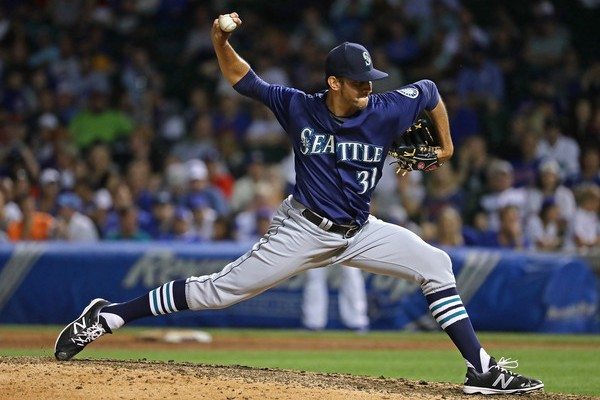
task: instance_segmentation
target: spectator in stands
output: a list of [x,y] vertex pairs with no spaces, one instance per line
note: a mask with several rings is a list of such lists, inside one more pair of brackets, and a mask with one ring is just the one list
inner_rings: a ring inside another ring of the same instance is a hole
[[216,211],[219,215],[226,215],[229,207],[225,198],[220,190],[209,182],[208,171],[204,162],[200,160],[194,159],[186,163],[188,183],[188,191],[186,199],[187,204],[193,196],[201,195],[205,197],[210,207]]
[[522,188],[515,188],[512,186],[513,182],[513,168],[509,162],[502,160],[495,160],[488,166],[488,188],[489,192],[481,197],[480,204],[482,209],[487,213],[489,220],[489,225],[491,229],[498,229],[500,225],[499,211],[504,208],[510,205],[515,206],[517,211],[522,210],[524,217],[528,199],[526,190]]
[[117,209],[118,219],[118,227],[107,234],[107,239],[111,240],[147,241],[151,239],[150,235],[139,227],[138,216],[138,210],[136,206],[131,205],[129,206],[125,206]]
[[228,202],[230,203],[233,192],[233,187],[235,183],[235,179],[230,173],[218,152],[216,150],[209,153],[203,159],[206,165],[210,184],[211,184],[220,190],[223,194]]
[[564,221],[561,221],[559,208],[553,198],[549,198],[543,201],[539,214],[533,214],[528,217],[525,226],[526,236],[532,248],[541,251],[557,251],[561,250],[565,243],[565,234],[566,234]]
[[51,165],[60,172],[61,180],[62,189],[73,190],[77,176],[79,166],[85,165],[82,161],[81,156],[74,145],[65,140],[54,143],[53,148],[53,156]]
[[99,238],[98,233],[92,220],[87,216],[81,213],[83,203],[79,197],[75,193],[69,192],[65,192],[60,195],[57,202],[59,209],[57,221],[57,231],[56,238],[74,242],[96,242]]
[[0,104],[2,108],[13,115],[18,117],[18,120],[22,120],[32,112],[35,106],[34,101],[35,96],[33,94],[31,88],[27,85],[27,81],[23,70],[17,69],[9,69],[4,71],[3,87],[4,89],[0,95]]
[[571,245],[576,247],[580,252],[585,252],[600,245],[600,222],[598,216],[600,209],[600,187],[593,185],[582,185],[577,192],[577,201],[578,207],[575,214],[569,238]]
[[206,114],[203,114],[198,116],[196,120],[192,123],[191,130],[186,139],[183,140],[175,144],[171,150],[172,155],[182,162],[186,162],[193,159],[203,159],[209,155],[217,151],[217,146],[214,137],[214,131],[210,115]]
[[438,217],[439,212],[446,206],[451,206],[461,211],[464,203],[464,194],[459,184],[458,177],[451,164],[447,164],[434,174],[427,175],[426,192],[427,194],[422,204],[423,208],[423,213],[426,219],[430,221],[435,221]]
[[437,218],[435,243],[441,246],[465,246],[465,241],[462,232],[462,220],[457,210],[450,206],[444,206],[437,215]]
[[107,88],[97,87],[90,93],[89,106],[75,115],[69,125],[69,130],[74,141],[80,149],[86,149],[96,142],[100,142],[108,144],[114,143],[130,134],[133,129],[133,123],[130,117],[120,111],[114,109],[109,106],[109,95]]
[[538,137],[535,133],[531,132],[529,134],[525,134],[520,137],[519,146],[519,154],[510,161],[514,170],[514,183],[515,187],[532,187],[535,185],[537,173],[540,161],[536,154],[536,149],[538,141]]
[[388,78],[381,80],[373,81],[373,93],[379,93],[395,90],[406,84],[406,80],[402,71],[398,66],[392,63],[383,48],[377,47],[372,52],[373,63],[388,73]]
[[219,102],[219,105],[213,118],[213,126],[217,134],[223,133],[225,131],[230,131],[234,133],[235,140],[239,141],[243,141],[247,129],[251,121],[250,116],[242,108],[240,102],[241,101],[238,96],[222,96]]
[[3,122],[2,133],[3,144],[2,153],[2,175],[18,179],[18,173],[24,173],[28,180],[36,180],[39,176],[40,166],[29,146],[26,141],[27,131],[27,126],[18,120],[9,120]]
[[198,242],[201,240],[195,232],[192,226],[192,214],[187,208],[181,207],[177,207],[174,212],[173,221],[170,233],[165,237],[162,238],[168,240],[173,240],[191,243],[194,242]]
[[[316,43],[320,47],[325,49],[333,47],[337,41],[337,39],[329,27],[329,24],[324,21],[321,11],[316,6],[309,6],[302,12],[302,23],[297,25],[297,26],[290,38],[290,45],[294,50],[299,51],[306,42]],[[381,64],[375,64],[379,66]]]
[[447,93],[444,93],[444,100],[448,110],[450,127],[451,129],[453,142],[456,148],[458,149],[462,148],[462,144],[469,138],[473,136],[481,133],[480,115],[457,94],[455,90],[451,90]]
[[97,190],[109,187],[109,183],[119,175],[118,170],[112,159],[112,153],[110,147],[104,143],[95,143],[89,150],[87,157],[87,165],[85,175],[86,178],[90,183],[93,190]]
[[280,161],[287,153],[288,146],[285,134],[279,123],[272,112],[265,106],[255,101],[252,105],[252,121],[249,126],[246,133],[246,144],[250,152],[260,152],[265,157],[265,161],[271,163]]
[[600,149],[596,147],[592,146],[584,148],[581,158],[581,168],[580,172],[567,177],[566,185],[571,188],[574,189],[581,185],[592,184],[600,187]]
[[35,206],[35,199],[30,195],[22,195],[16,200],[22,214],[22,219],[19,221],[15,221],[9,224],[7,232],[11,241],[43,241],[53,239],[56,227],[54,219],[50,214],[42,212],[36,211]]
[[60,173],[56,169],[48,168],[43,170],[40,176],[40,187],[41,191],[39,199],[38,198],[36,209],[39,211],[47,213],[56,216],[58,211],[57,202],[58,196],[61,190]]
[[191,226],[194,232],[197,237],[202,240],[212,240],[214,233],[214,224],[218,217],[217,212],[209,206],[208,202],[202,194],[192,196],[189,200],[189,206],[192,216]]
[[555,160],[550,159],[542,162],[539,167],[537,182],[536,187],[529,189],[527,195],[527,214],[539,214],[542,208],[542,204],[547,200],[553,200],[556,204],[559,211],[560,227],[561,230],[566,230],[567,224],[572,221],[576,208],[575,198],[571,190],[561,184],[561,172],[560,167]]
[[152,201],[151,216],[151,221],[149,225],[148,232],[153,239],[160,239],[166,237],[171,232],[171,228],[173,223],[173,219],[175,208],[172,202],[172,197],[170,191],[162,190],[155,194]]
[[416,38],[408,29],[407,25],[404,21],[397,19],[393,19],[389,27],[390,33],[389,40],[384,44],[386,53],[392,63],[402,66],[407,65],[419,58],[420,50],[418,42]]
[[534,22],[534,29],[528,37],[525,44],[524,57],[527,63],[539,69],[542,69],[555,66],[560,62],[570,43],[570,37],[568,32],[564,26],[560,24],[555,13],[555,9],[553,5],[550,1],[545,0],[533,3],[533,14],[536,19]]
[[112,199],[110,192],[106,189],[101,189],[94,194],[93,203],[88,208],[87,215],[89,215],[92,220],[101,239],[105,239],[110,228],[109,224],[109,220],[116,219],[116,215],[114,215]]
[[526,250],[529,246],[529,242],[523,231],[519,207],[515,205],[506,205],[498,211],[500,223],[498,229],[487,233],[480,238],[479,245],[487,247],[493,247],[506,248],[520,250]]
[[233,233],[232,224],[230,218],[222,216],[220,216],[215,219],[213,226],[213,234],[211,240],[214,241],[230,241],[234,240]]
[[133,114],[133,120],[138,124],[144,125],[152,123],[153,102],[154,93],[162,90],[162,80],[160,74],[151,63],[148,52],[142,47],[129,48],[127,52],[130,57],[125,61],[121,73],[121,82],[127,93],[127,99],[132,108]]
[[234,235],[236,240],[241,241],[249,241],[256,240],[263,235],[264,225],[260,225],[268,215],[269,220],[275,210],[273,203],[273,197],[276,191],[273,186],[266,182],[261,182],[255,189],[253,198],[244,211],[237,214],[235,218],[235,231]]
[[482,136],[476,135],[467,139],[464,144],[459,150],[457,161],[457,166],[460,185],[463,189],[465,193],[465,203],[464,208],[467,219],[471,219],[474,214],[479,207],[480,198],[486,189],[487,183],[487,169],[493,158],[488,154],[486,142]]
[[258,186],[267,182],[267,172],[262,153],[257,151],[255,151],[248,154],[246,158],[246,174],[235,182],[231,201],[231,207],[234,212],[244,211],[251,203],[255,196]]
[[562,174],[567,176],[579,173],[579,162],[580,150],[579,146],[575,140],[562,134],[558,121],[554,118],[547,118],[544,124],[544,134],[536,148],[537,157],[541,159],[550,158],[555,159],[559,164],[561,168]]
[[146,160],[135,160],[128,165],[126,175],[126,182],[132,194],[133,202],[142,210],[149,212],[152,206],[152,199],[153,195],[150,187],[151,173],[150,163]]
[[184,47],[182,53],[182,62],[197,62],[197,61],[212,55],[212,44],[210,38],[210,33],[212,24],[206,6],[202,4],[194,6],[196,7],[193,14],[192,26],[187,29],[187,36],[184,41]]
[[467,65],[460,72],[457,78],[457,91],[462,100],[473,107],[478,110],[487,110],[489,101],[501,102],[505,95],[504,78],[501,70],[497,64],[487,56],[486,51],[482,46],[474,46],[467,56]]
[[12,179],[7,177],[8,178],[3,178],[0,182],[0,191],[3,193],[4,199],[2,211],[7,225],[14,221],[20,221],[22,218],[22,214],[19,207],[14,200],[18,197],[15,192],[15,185]]

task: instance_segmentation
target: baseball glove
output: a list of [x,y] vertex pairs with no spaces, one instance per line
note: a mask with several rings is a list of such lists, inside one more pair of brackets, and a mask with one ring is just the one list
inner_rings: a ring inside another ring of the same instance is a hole
[[435,151],[438,147],[431,133],[433,129],[429,122],[425,118],[419,119],[398,137],[393,142],[388,154],[396,159],[397,167],[396,173],[402,173],[403,176],[406,172],[417,170],[428,172],[435,170],[441,166]]

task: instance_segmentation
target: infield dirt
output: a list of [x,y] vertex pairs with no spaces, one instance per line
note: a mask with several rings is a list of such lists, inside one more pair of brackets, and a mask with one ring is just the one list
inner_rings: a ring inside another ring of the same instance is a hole
[[[35,399],[196,399],[219,400],[365,400],[384,399],[388,400],[437,399],[484,399],[484,396],[464,396],[459,385],[408,380],[400,378],[380,378],[338,374],[329,374],[273,369],[252,368],[240,366],[222,366],[167,362],[97,360],[80,359],[67,362],[57,362],[50,355],[54,337],[47,333],[3,332],[0,347],[48,348],[48,357],[0,357],[0,399],[22,400]],[[131,335],[115,335],[94,345],[99,347],[140,348],[168,346],[173,348],[173,344],[141,343]],[[318,341],[293,339],[293,341],[281,339],[278,343],[271,342],[271,347],[307,349],[319,347]],[[538,392],[520,398],[553,400],[566,399],[592,399],[589,397]],[[216,340],[210,345],[222,348],[251,347],[261,348],[259,344],[244,340],[240,342]],[[386,347],[385,343],[367,345],[367,340],[362,344],[367,348]],[[174,346],[181,349],[195,344],[183,344]],[[515,396],[500,396],[495,399],[510,398],[514,400]]]

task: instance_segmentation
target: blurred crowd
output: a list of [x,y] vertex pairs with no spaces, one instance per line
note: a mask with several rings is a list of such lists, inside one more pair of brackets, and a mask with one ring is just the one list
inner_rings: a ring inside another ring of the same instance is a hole
[[[0,10],[0,234],[3,241],[38,240],[174,240],[192,242],[257,239],[267,231],[273,210],[294,186],[293,159],[284,133],[268,109],[237,94],[220,76],[210,41],[211,22],[220,13],[234,10],[228,1],[154,0],[6,0]],[[339,0],[294,2],[234,2],[245,24],[231,37],[239,51],[264,80],[313,92],[325,89],[324,60],[329,49],[344,40],[360,42],[370,49],[376,66],[391,76],[374,84],[374,91],[393,90],[421,78],[435,80],[448,108],[455,147],[453,160],[434,173],[395,175],[393,166],[387,167],[372,201],[372,214],[413,230],[430,242],[448,246],[482,246],[551,251],[578,250],[583,252],[599,247],[600,163],[600,68],[596,38],[583,36],[579,28],[599,6],[593,1],[472,2],[457,0]]]

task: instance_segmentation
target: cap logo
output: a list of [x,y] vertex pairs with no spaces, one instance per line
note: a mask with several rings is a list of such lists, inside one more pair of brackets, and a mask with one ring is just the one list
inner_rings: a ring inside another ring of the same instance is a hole
[[363,57],[365,61],[365,65],[368,66],[372,65],[371,64],[371,59],[369,53],[365,51],[365,52],[362,53]]

